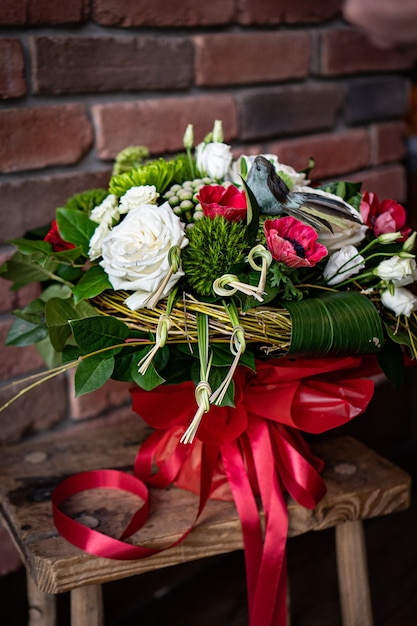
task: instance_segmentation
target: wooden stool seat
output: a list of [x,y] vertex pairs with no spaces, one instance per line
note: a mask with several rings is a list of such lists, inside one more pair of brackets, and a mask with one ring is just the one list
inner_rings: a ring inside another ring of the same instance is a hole
[[[63,435],[10,447],[2,451],[0,487],[1,515],[20,553],[29,575],[28,592],[32,615],[31,625],[55,626],[54,594],[71,591],[72,626],[102,626],[101,584],[172,565],[236,550],[243,547],[240,521],[233,503],[210,500],[197,526],[181,545],[145,559],[134,561],[118,561],[95,557],[85,553],[70,544],[57,533],[53,524],[50,497],[53,488],[66,477],[85,470],[107,468],[131,471],[138,446],[149,431],[139,424]],[[339,437],[334,439],[315,442],[312,446],[314,452],[326,462],[323,477],[327,486],[327,494],[313,511],[306,509],[289,499],[289,536],[336,526],[336,550],[343,622],[344,626],[372,626],[372,620],[363,532],[361,520],[407,509],[410,502],[410,476],[351,437]],[[160,547],[169,545],[187,529],[194,518],[198,502],[197,496],[172,487],[164,490],[151,489],[151,512],[148,524],[128,541],[145,546]],[[96,490],[77,495],[67,501],[65,510],[85,524],[116,537],[120,534],[140,502],[129,493]]]

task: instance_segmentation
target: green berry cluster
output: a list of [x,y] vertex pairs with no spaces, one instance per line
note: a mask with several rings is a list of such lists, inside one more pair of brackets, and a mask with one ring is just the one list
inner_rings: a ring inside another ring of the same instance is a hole
[[191,224],[201,219],[203,216],[202,208],[197,198],[198,193],[203,186],[215,183],[211,178],[206,177],[192,180],[188,180],[181,184],[175,184],[163,195],[163,199],[167,200],[175,213],[181,220],[187,224]]

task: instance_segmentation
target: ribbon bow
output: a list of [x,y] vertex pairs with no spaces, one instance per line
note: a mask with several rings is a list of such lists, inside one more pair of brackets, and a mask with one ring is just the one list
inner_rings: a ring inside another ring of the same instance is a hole
[[[160,551],[131,545],[121,541],[140,529],[147,517],[148,497],[145,484],[163,488],[172,483],[199,494],[199,507],[193,524],[174,545],[180,543],[194,527],[209,497],[234,500],[241,520],[245,553],[249,616],[249,626],[286,626],[286,547],[288,515],[285,497],[286,492],[306,508],[314,508],[325,492],[325,486],[320,474],[324,463],[312,454],[301,432],[320,433],[342,425],[365,410],[373,394],[374,382],[361,377],[370,373],[365,367],[368,362],[358,357],[341,358],[268,360],[257,362],[256,374],[243,366],[237,369],[235,377],[235,407],[213,407],[204,417],[193,443],[189,445],[180,444],[179,440],[194,414],[194,385],[190,381],[177,385],[163,385],[150,392],[135,388],[131,390],[133,409],[155,430],[139,449],[134,466],[134,477],[111,470],[100,470],[78,474],[62,482],[53,494],[54,519],[59,532],[77,546],[90,553],[111,558],[124,559],[142,558]],[[105,536],[74,521],[61,512],[58,505],[66,498],[82,490],[103,486],[125,489],[142,497],[145,503],[132,519],[120,540]],[[257,500],[260,496],[266,528],[263,532]]]

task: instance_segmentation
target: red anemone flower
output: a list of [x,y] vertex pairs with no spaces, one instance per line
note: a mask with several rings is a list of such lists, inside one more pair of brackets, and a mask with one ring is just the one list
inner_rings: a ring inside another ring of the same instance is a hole
[[403,206],[394,200],[388,199],[379,202],[376,194],[372,193],[364,192],[361,199],[360,210],[363,221],[374,233],[376,237],[382,234],[400,231],[405,239],[410,234],[411,229],[406,226],[406,212]]
[[283,262],[288,266],[292,268],[301,267],[312,267],[329,253],[325,247],[317,241],[318,235],[316,231],[311,227],[291,216],[287,216],[281,218],[265,221],[264,228],[268,247],[274,259]]
[[59,252],[74,248],[75,248],[75,245],[62,239],[59,232],[57,222],[56,220],[52,220],[51,227],[44,239],[44,241],[49,242],[52,246],[53,252]]
[[215,216],[220,215],[229,221],[237,221],[245,219],[247,210],[246,199],[245,193],[238,190],[233,184],[226,188],[220,185],[207,185],[201,188],[197,197],[202,207],[204,215],[213,219]]

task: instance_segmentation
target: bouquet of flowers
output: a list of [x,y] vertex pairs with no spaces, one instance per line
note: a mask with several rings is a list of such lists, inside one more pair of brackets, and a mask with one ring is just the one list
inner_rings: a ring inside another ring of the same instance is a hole
[[[380,202],[374,193],[362,192],[360,184],[338,181],[312,187],[308,170],[299,173],[272,154],[234,157],[230,146],[224,143],[221,121],[216,121],[213,130],[195,149],[191,124],[184,133],[184,152],[174,158],[149,160],[145,148],[129,147],[118,156],[108,190],[98,189],[78,194],[57,210],[53,224],[11,242],[18,250],[0,269],[2,277],[12,281],[15,290],[31,282],[41,282],[42,294],[16,315],[7,340],[8,345],[37,345],[50,369],[10,400],[50,377],[75,367],[75,388],[78,395],[98,389],[110,378],[133,383],[133,407],[156,429],[150,444],[157,467],[165,467],[174,445],[182,445],[178,458],[184,463],[175,475],[178,484],[200,492],[201,509],[207,496],[234,497],[238,506],[244,488],[246,500],[261,495],[267,523],[273,496],[284,517],[282,489],[310,507],[324,494],[318,477],[321,462],[310,455],[298,431],[317,433],[341,424],[365,409],[373,392],[361,374],[362,356],[376,354],[381,370],[395,380],[403,362],[403,345],[416,357],[417,298],[408,288],[417,277],[414,249],[416,234],[407,227],[405,209],[393,199]],[[248,578],[251,624],[271,624],[284,605],[282,582],[278,583],[266,618],[255,589],[266,581],[262,557],[258,563],[258,580]],[[295,457],[318,488],[303,499],[290,471]],[[233,478],[232,466],[247,473],[252,489]],[[200,466],[199,482],[194,484],[188,467]],[[262,479],[266,462],[274,495]],[[248,567],[258,560],[249,554]],[[242,520],[244,535],[251,527]],[[144,478],[153,480],[150,470]]]

